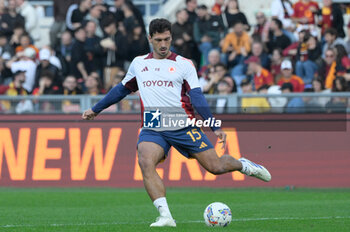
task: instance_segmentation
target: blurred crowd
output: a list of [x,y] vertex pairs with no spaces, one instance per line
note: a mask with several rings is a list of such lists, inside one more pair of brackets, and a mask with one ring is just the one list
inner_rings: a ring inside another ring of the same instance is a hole
[[[215,4],[211,6],[197,4],[197,0],[183,0],[186,6],[176,12],[176,19],[172,27],[173,38],[172,51],[194,61],[198,71],[199,82],[204,93],[209,94],[227,95],[233,93],[264,93],[273,94],[299,92],[319,93],[342,92],[350,91],[350,41],[345,39],[350,32],[350,25],[344,22],[342,6],[329,0],[323,0],[322,4],[309,0],[272,0],[269,15],[256,9],[256,25],[251,24],[244,13],[240,10],[238,0],[215,0]],[[0,0],[0,94],[11,96],[42,95],[74,95],[83,94],[96,95],[105,93],[122,80],[129,65],[133,58],[151,51],[147,38],[145,24],[141,13],[131,0],[115,0],[111,6],[103,0],[53,0],[54,20],[50,30],[50,45],[38,48],[37,43],[40,38],[38,13],[27,0]],[[277,103],[261,97],[242,98],[241,107],[258,107],[257,112],[263,112],[272,107],[279,107],[290,112],[319,106],[324,107],[336,105],[347,106],[347,98],[292,98]],[[36,108],[48,112],[57,107],[65,112],[80,111],[76,103],[67,100],[58,106],[45,102],[38,103],[26,101],[14,104],[9,101],[0,101],[0,112],[31,112]],[[228,106],[227,98],[217,99],[212,105],[224,109]],[[139,106],[133,102],[119,104],[120,110],[128,110]]]

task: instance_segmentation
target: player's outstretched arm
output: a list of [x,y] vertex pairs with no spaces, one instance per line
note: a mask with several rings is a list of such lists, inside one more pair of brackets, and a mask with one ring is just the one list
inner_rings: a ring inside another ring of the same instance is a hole
[[[208,104],[200,88],[192,88],[188,93],[191,99],[191,102],[194,107],[200,116],[205,120],[209,119],[210,118],[214,118],[211,112]],[[213,127],[211,128],[218,137],[220,139],[220,143],[223,143],[223,148],[225,147],[226,141],[226,133],[219,127]]]
[[132,92],[121,83],[119,83],[119,84],[110,90],[103,99],[102,99],[95,105],[90,109],[85,111],[81,117],[85,120],[92,120],[103,110],[114,104],[118,103],[121,100],[126,96]]

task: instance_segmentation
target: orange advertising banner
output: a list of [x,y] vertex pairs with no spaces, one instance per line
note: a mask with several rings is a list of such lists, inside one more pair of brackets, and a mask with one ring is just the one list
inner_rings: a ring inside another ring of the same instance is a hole
[[[41,186],[49,186],[70,187],[75,186],[142,187],[142,176],[137,157],[136,146],[140,125],[139,115],[100,115],[96,121],[82,121],[78,115],[3,115],[0,118],[0,186],[32,187]],[[224,150],[218,140],[212,132],[205,131],[212,142],[218,155],[228,154],[238,159],[243,156],[262,164],[270,170],[272,175],[272,181],[267,183],[245,176],[238,172],[215,176],[205,171],[196,160],[184,158],[176,149],[171,149],[164,163],[160,164],[157,171],[167,186],[184,186],[231,187],[266,186],[275,187],[285,186],[322,187],[350,187],[350,136],[348,132],[350,127],[349,117],[345,115],[294,115],[220,115],[224,123],[223,127],[227,134],[227,144]]]

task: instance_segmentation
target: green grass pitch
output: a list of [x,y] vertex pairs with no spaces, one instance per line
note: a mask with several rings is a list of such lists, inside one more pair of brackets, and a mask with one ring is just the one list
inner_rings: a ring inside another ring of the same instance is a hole
[[[217,189],[199,188],[195,189],[177,188],[169,188],[167,194],[168,202],[173,215],[177,222],[177,228],[149,228],[149,224],[159,215],[143,189],[67,188],[44,188],[30,189],[0,188],[0,231],[14,231],[23,232],[38,231],[42,232],[57,231],[72,231],[76,232],[85,231],[96,231],[100,232],[111,231],[126,232],[131,231],[135,232],[144,231],[187,231],[191,232],[216,231],[329,231],[350,231],[350,189],[296,189],[292,190],[280,189],[251,188],[243,189]],[[233,222],[227,228],[209,228],[204,224],[203,212],[208,203],[219,201],[226,203],[231,209],[233,214]]]

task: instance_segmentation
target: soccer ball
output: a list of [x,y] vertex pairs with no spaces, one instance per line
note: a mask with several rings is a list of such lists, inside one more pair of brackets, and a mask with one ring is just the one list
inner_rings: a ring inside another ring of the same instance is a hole
[[206,208],[204,212],[204,219],[207,226],[216,227],[224,227],[231,223],[232,217],[231,211],[230,209],[227,205],[220,202],[215,202],[210,204],[206,207]]

